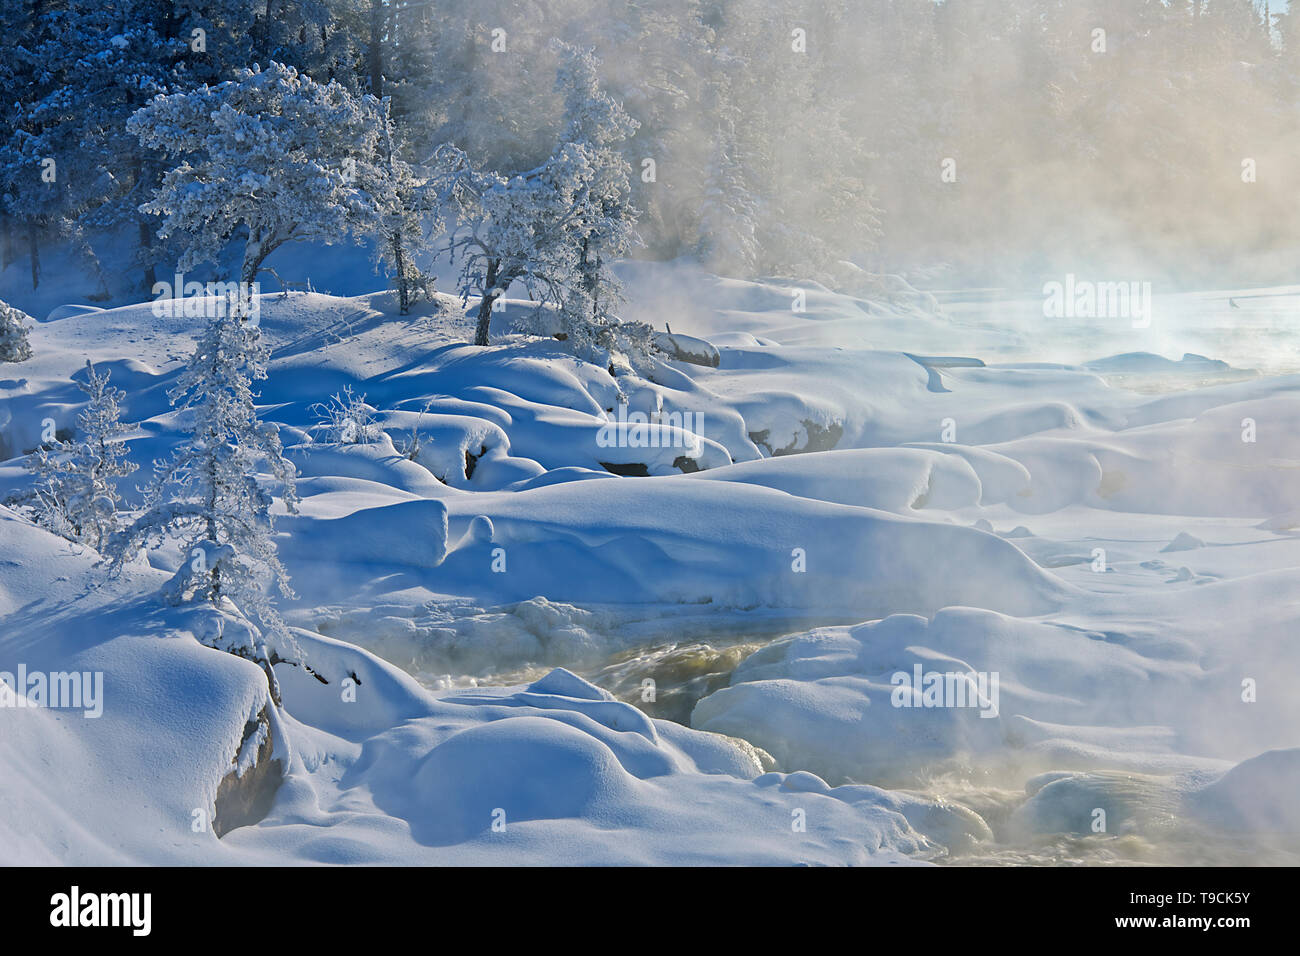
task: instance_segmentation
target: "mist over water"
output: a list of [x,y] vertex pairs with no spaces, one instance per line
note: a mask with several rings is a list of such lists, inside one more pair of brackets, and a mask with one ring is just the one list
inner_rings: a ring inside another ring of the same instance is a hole
[[[1026,296],[998,302],[948,302],[943,306],[958,334],[967,327],[996,333],[1001,341],[978,353],[988,364],[1044,362],[1078,365],[1132,352],[1150,352],[1177,362],[1187,353],[1226,363],[1231,370],[1186,369],[1161,381],[1157,373],[1148,369],[1143,389],[1183,388],[1238,379],[1245,373],[1280,375],[1300,371],[1300,290],[1281,288],[1179,295],[1153,295],[1150,328],[1138,328],[1126,317],[1072,318],[1047,317],[1043,313],[1043,296]],[[1122,373],[1114,372],[1117,382],[1123,382]]]
[[[1215,774],[1156,775],[1100,768],[1067,772],[1051,761],[1007,748],[1000,753],[966,757],[892,775],[855,774],[827,780],[833,785],[864,783],[920,795],[944,805],[964,807],[977,813],[991,831],[988,839],[954,838],[933,862],[961,866],[1258,866],[1300,865],[1300,839],[1285,833],[1255,833],[1223,827],[1215,818],[1190,812],[1193,790]],[[697,638],[669,639],[647,635],[640,639],[603,635],[610,648],[632,641],[630,646],[582,658],[472,673],[413,671],[429,689],[442,693],[458,688],[520,686],[540,679],[559,663],[650,716],[691,726],[691,711],[700,698],[729,685],[732,670],[747,657],[798,632],[787,622],[757,629],[724,613],[693,619],[685,628]],[[374,646],[364,630],[334,635],[402,661],[392,646]],[[1107,833],[1087,832],[1088,808],[1103,804],[1110,815]],[[1061,782],[1074,787],[1075,792],[1044,802],[1040,794],[1046,782]],[[781,766],[760,750],[767,768],[790,772],[800,769],[797,762]],[[479,640],[491,642],[491,631],[484,631]],[[649,700],[645,695],[646,681],[654,687]]]

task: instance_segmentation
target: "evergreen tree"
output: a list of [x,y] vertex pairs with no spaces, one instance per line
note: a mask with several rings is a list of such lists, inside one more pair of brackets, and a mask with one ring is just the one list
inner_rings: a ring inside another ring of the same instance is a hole
[[69,231],[95,269],[100,267],[92,247],[94,238],[128,229],[138,244],[133,257],[144,290],[152,289],[155,279],[154,267],[164,251],[155,247],[152,218],[138,210],[157,186],[163,171],[126,129],[126,120],[153,97],[182,82],[185,72],[182,60],[192,51],[185,41],[167,33],[175,28],[167,0],[75,0],[55,20],[52,37],[40,50],[49,70],[62,79],[56,88],[32,107],[37,116],[48,114],[59,139],[47,147],[59,164],[59,176],[67,178],[71,202]]
[[599,62],[591,51],[557,43],[562,58],[556,81],[565,103],[565,127],[561,137],[563,144],[555,159],[557,167],[581,185],[574,199],[582,213],[569,227],[578,252],[576,281],[572,281],[560,313],[565,332],[580,336],[584,330],[606,329],[618,324],[612,310],[622,299],[622,288],[611,268],[614,261],[627,255],[640,240],[635,231],[637,215],[631,201],[630,166],[620,150],[639,125],[601,85],[598,74]]
[[25,323],[29,320],[30,316],[0,300],[0,362],[21,362],[31,358],[32,352]]
[[[731,97],[725,68],[719,68],[709,88],[710,94],[708,114],[715,125],[712,156],[705,173],[704,184],[698,208],[698,236],[695,243],[695,252],[707,267],[722,274],[744,276],[754,274],[760,253],[755,233],[758,205],[748,186],[744,163],[739,155],[739,138],[737,130],[737,109]],[[719,58],[724,64],[727,60],[719,53]]]
[[272,537],[271,495],[257,479],[261,467],[279,482],[281,499],[290,513],[296,513],[295,468],[284,458],[276,427],[258,420],[252,383],[265,378],[270,354],[239,298],[231,295],[206,325],[188,365],[168,394],[173,404],[193,416],[189,437],[166,462],[157,462],[141,515],[112,542],[113,565],[118,568],[141,548],[177,536],[184,542],[184,561],[164,590],[169,603],[204,603],[247,623],[243,636],[228,640],[223,649],[261,661],[275,690],[270,664],[278,659],[299,661],[301,654],[271,602],[271,591],[293,597],[286,571],[278,559]]
[[25,463],[35,479],[31,506],[37,522],[53,532],[102,552],[117,529],[120,498],[115,482],[134,473],[137,466],[126,459],[127,448],[122,438],[131,428],[121,421],[121,403],[126,393],[109,385],[109,374],[97,372],[87,359],[85,379],[77,384],[90,400],[78,417],[75,441],[60,442],[52,447],[40,446]]
[[396,278],[400,312],[406,314],[415,295],[429,292],[433,281],[422,273],[416,262],[416,253],[427,247],[430,236],[440,234],[444,227],[436,194],[426,179],[402,158],[391,111],[391,101],[387,97],[382,101],[379,116],[381,131],[377,154],[368,166],[366,179],[374,211],[375,259]]
[[[39,286],[41,274],[40,248],[45,240],[66,235],[78,212],[78,198],[71,188],[78,178],[66,174],[67,158],[75,153],[76,139],[62,100],[70,78],[50,65],[51,52],[60,44],[59,23],[66,12],[66,0],[19,0],[13,6],[2,4],[0,25],[13,43],[0,58],[3,67],[0,78],[5,84],[4,125],[0,127],[0,187],[5,217],[25,237],[33,290]],[[60,159],[65,165],[64,175],[59,175]]]

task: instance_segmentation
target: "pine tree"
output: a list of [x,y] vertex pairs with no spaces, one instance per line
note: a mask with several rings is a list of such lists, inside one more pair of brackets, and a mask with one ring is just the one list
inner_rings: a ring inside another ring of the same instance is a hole
[[[877,216],[870,187],[861,179],[868,151],[847,117],[852,98],[844,95],[844,72],[861,55],[847,45],[856,35],[847,30],[848,3],[774,3],[770,0],[727,0],[722,6],[717,42],[727,55],[719,59],[717,69],[729,71],[725,103],[735,110],[733,163],[743,162],[744,186],[754,201],[739,204],[753,210],[759,274],[831,280],[836,261],[873,245],[877,232]],[[772,24],[788,19],[805,33],[795,38],[786,30],[775,45]],[[721,102],[716,114],[725,118],[727,110]],[[844,52],[836,53],[837,44],[846,44]]]
[[169,0],[78,0],[54,19],[52,37],[39,49],[46,69],[62,80],[33,106],[33,113],[55,129],[62,140],[46,147],[59,162],[60,176],[67,179],[73,219],[70,231],[96,269],[98,265],[90,240],[128,227],[139,242],[133,262],[141,271],[143,289],[150,289],[154,282],[154,265],[161,251],[154,247],[153,220],[138,209],[157,186],[163,172],[158,164],[143,154],[135,137],[126,130],[126,120],[153,97],[183,82],[189,45],[168,32],[178,27],[168,16]]
[[[396,42],[390,63],[397,76],[391,86],[397,115],[405,120],[424,156],[446,142],[464,150],[475,166],[503,172],[530,169],[542,163],[553,145],[552,125],[558,112],[550,82],[555,64],[546,37],[570,33],[574,24],[595,11],[557,0],[439,0],[434,3],[391,3]],[[544,29],[528,29],[529,24],[546,24]]]
[[88,406],[78,415],[76,440],[60,442],[51,447],[41,446],[29,458],[26,465],[35,477],[31,506],[38,524],[57,534],[101,552],[117,529],[118,508],[122,500],[116,488],[116,480],[134,474],[137,466],[126,459],[127,447],[121,439],[131,428],[121,421],[121,401],[126,397],[124,392],[109,385],[109,373],[97,373],[88,359],[85,379],[77,385],[89,398]]
[[28,332],[25,322],[30,320],[30,316],[0,300],[0,362],[23,362],[32,357],[32,351],[28,337]]
[[[26,235],[33,290],[38,287],[41,275],[40,249],[43,241],[66,232],[77,214],[77,198],[71,188],[76,179],[66,174],[67,157],[75,154],[77,138],[59,99],[60,92],[66,92],[67,77],[47,64],[51,51],[60,41],[58,30],[65,3],[40,0],[21,0],[0,5],[0,29],[14,41],[5,49],[2,69],[4,122],[0,126],[0,194],[6,216]],[[65,163],[65,175],[59,176],[59,160]]]
[[113,566],[119,567],[143,547],[178,535],[184,542],[184,561],[163,592],[171,604],[204,603],[249,624],[242,637],[228,638],[222,649],[261,661],[276,694],[271,664],[278,660],[299,661],[301,654],[271,602],[271,590],[293,598],[287,573],[278,559],[272,537],[271,495],[256,478],[263,467],[279,482],[281,498],[290,513],[296,513],[295,468],[284,457],[275,425],[258,422],[252,383],[265,378],[270,354],[239,297],[230,296],[208,323],[184,372],[168,394],[175,407],[189,410],[193,417],[190,435],[167,462],[157,462],[141,516],[112,542]]

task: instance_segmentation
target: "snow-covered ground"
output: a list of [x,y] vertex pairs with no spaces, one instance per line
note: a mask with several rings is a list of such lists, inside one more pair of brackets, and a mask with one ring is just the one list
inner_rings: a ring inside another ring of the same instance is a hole
[[[1248,291],[1155,297],[1150,329],[1122,319],[1050,320],[1037,299],[946,302],[941,312],[899,293],[852,297],[819,287],[720,279],[685,263],[627,265],[628,315],[716,345],[718,368],[673,363],[642,379],[576,361],[559,342],[507,334],[529,309],[516,299],[494,318],[495,346],[474,349],[469,321],[449,296],[398,317],[392,296],[264,295],[260,323],[274,355],[258,402],[299,470],[300,513],[277,518],[277,544],[299,599],[282,607],[314,673],[280,663],[284,710],[277,715],[258,666],[199,644],[194,620],[156,597],[181,557],[164,549],[109,580],[88,553],[0,509],[0,670],[103,672],[103,716],[56,709],[0,708],[0,837],[12,861],[38,863],[895,863],[931,861],[1296,862],[1300,857],[1300,646],[1300,341],[1295,297],[1245,299]],[[148,303],[100,311],[58,309],[33,329],[31,361],[0,367],[0,499],[28,482],[21,456],[39,443],[44,420],[73,423],[81,396],[73,379],[89,357],[125,392],[132,458],[145,470],[174,446],[186,423],[165,397],[199,332],[195,318],[157,318]],[[312,406],[349,386],[376,410],[378,441],[345,446],[323,441]],[[900,678],[940,673],[966,706],[900,690]],[[260,822],[214,836],[211,816],[244,801]],[[620,424],[620,403],[661,423],[641,430]]]

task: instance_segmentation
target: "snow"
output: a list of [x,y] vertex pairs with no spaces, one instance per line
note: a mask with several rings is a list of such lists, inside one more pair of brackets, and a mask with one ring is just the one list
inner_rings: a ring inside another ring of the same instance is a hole
[[[17,863],[898,863],[1045,851],[1033,841],[1092,833],[1092,810],[1107,808],[1109,835],[1139,835],[1170,860],[1202,859],[1219,839],[1285,860],[1295,820],[1296,702],[1300,486],[1300,374],[1208,348],[1203,296],[1184,337],[1173,327],[1085,339],[1066,322],[1030,343],[1013,316],[1005,329],[968,305],[942,312],[904,288],[862,280],[861,299],[805,283],[807,312],[792,312],[789,283],[715,278],[686,263],[620,265],[632,313],[700,353],[716,349],[717,363],[669,362],[615,376],[552,339],[523,337],[529,303],[512,298],[493,317],[493,345],[475,349],[459,300],[443,296],[400,317],[393,295],[264,294],[258,327],[272,354],[256,400],[297,469],[298,514],[275,507],[274,541],[299,597],[278,602],[309,667],[277,664],[284,709],[268,730],[286,772],[266,819],[215,838],[210,815],[227,774],[255,781],[267,682],[256,664],[203,646],[204,620],[157,597],[182,557],[166,547],[106,578],[91,553],[0,508],[0,670],[102,671],[106,703],[101,719],[47,709],[0,709],[0,835]],[[72,428],[85,399],[73,379],[88,357],[123,391],[131,461],[145,469],[177,448],[189,421],[166,400],[200,331],[192,317],[156,315],[147,303],[107,309],[62,308],[29,328],[33,358],[0,368],[0,498],[27,485],[22,456],[39,442],[44,418]],[[998,675],[997,692],[967,707],[895,706],[896,676],[915,672]],[[366,398],[380,432],[354,444],[331,441],[311,407],[348,387]],[[647,676],[663,700],[688,687],[689,726],[660,717],[638,693]],[[659,444],[639,442],[631,413],[644,413]],[[193,831],[194,810],[209,814],[207,831]]]
[[[6,599],[6,665],[18,631],[29,667],[103,670],[108,705],[98,721],[41,709],[6,710],[11,729],[0,742],[5,834],[11,863],[256,863],[288,858],[317,862],[446,863],[498,860],[543,863],[559,852],[591,853],[591,862],[696,863],[741,848],[746,862],[898,862],[934,847],[883,800],[851,803],[756,785],[760,767],[745,748],[674,724],[665,728],[563,669],[528,687],[435,697],[397,669],[351,646],[299,632],[299,640],[320,671],[355,674],[359,693],[355,704],[341,704],[338,690],[281,664],[288,731],[294,742],[289,778],[271,816],[256,828],[234,831],[221,841],[191,830],[191,810],[212,806],[217,781],[241,754],[243,722],[266,704],[266,684],[256,665],[198,645],[179,629],[158,631],[157,608],[146,595],[157,574],[130,571],[114,592],[80,598],[78,618],[52,614]],[[90,556],[77,555],[4,512],[7,587],[44,596],[36,604],[60,605],[86,585]],[[790,833],[790,809],[805,808],[815,822],[805,836]],[[492,811],[505,808],[506,832],[491,832]],[[50,763],[64,769],[52,777],[41,769]]]

